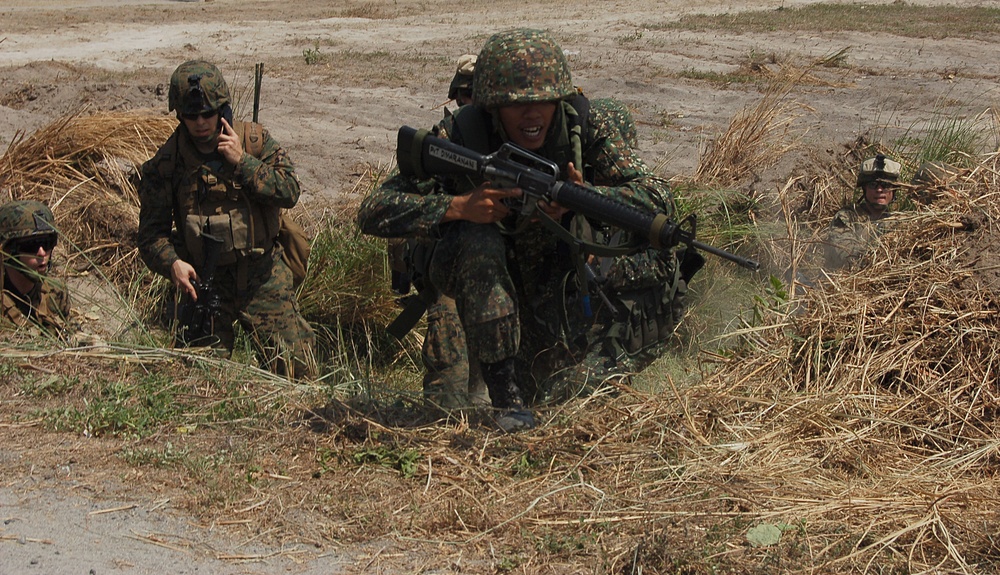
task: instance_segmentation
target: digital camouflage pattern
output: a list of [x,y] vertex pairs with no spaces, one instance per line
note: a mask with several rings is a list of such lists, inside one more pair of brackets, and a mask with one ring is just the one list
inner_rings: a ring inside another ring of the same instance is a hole
[[889,182],[894,182],[898,181],[901,173],[901,164],[882,155],[877,156],[863,161],[858,171],[857,186],[860,187],[867,183],[879,180]]
[[591,117],[597,117],[597,122],[605,122],[616,127],[625,144],[631,148],[635,148],[638,143],[637,128],[632,113],[624,103],[614,98],[597,98],[590,102]]
[[[520,358],[524,368],[546,387],[545,377],[570,365],[578,365],[587,350],[587,342],[567,342],[564,326],[566,314],[561,313],[575,277],[576,261],[553,233],[536,223],[528,224],[522,233],[506,237],[497,226],[460,222],[440,223],[452,199],[444,193],[427,193],[435,188],[396,173],[364,199],[357,215],[362,232],[385,237],[407,237],[440,239],[430,269],[432,282],[444,293],[453,297],[468,345],[480,362],[491,364],[515,355]],[[575,113],[565,101],[557,109],[551,132],[539,154],[556,162],[565,175],[568,161],[584,168],[597,191],[646,211],[658,211],[672,217],[675,209],[666,181],[653,175],[625,141],[619,126],[614,124],[610,113],[596,113],[586,124],[589,135],[572,134],[568,119]],[[498,46],[530,45],[543,35],[534,31],[514,32],[496,35],[480,54],[476,72],[477,108],[487,88],[500,90],[492,101],[506,101],[545,94],[545,98],[576,96],[566,68],[565,83],[556,90],[526,84],[518,86],[484,82],[487,63],[497,58]],[[561,49],[545,37],[544,50],[523,50],[502,60],[502,67],[531,77],[531,64],[543,52],[565,64]],[[483,114],[479,109],[462,108],[435,128],[437,134],[474,149],[458,132],[469,133],[466,125],[460,131],[450,130],[452,121],[463,122],[463,114]],[[453,194],[468,190],[481,182],[447,180],[442,186]],[[485,140],[498,143],[503,137],[493,131],[493,122],[487,118],[478,123],[479,131],[492,131]],[[573,154],[581,139],[591,143],[585,158]]]
[[515,29],[496,34],[487,40],[478,57],[473,85],[473,96],[475,105],[488,108],[517,103],[552,101],[568,97],[576,93],[565,54],[547,32],[528,29]]
[[173,73],[170,80],[168,95],[168,111],[176,110],[182,114],[197,114],[208,111],[217,110],[231,101],[228,86],[222,74],[216,66],[208,62],[199,60],[193,60],[181,64]]
[[[231,213],[221,207],[231,204],[248,207],[255,234],[248,234],[256,248],[236,255],[237,263],[221,266],[216,275],[215,287],[222,294],[225,317],[218,335],[223,346],[231,351],[233,343],[231,323],[237,320],[250,336],[263,365],[277,372],[301,377],[315,374],[314,333],[299,312],[294,290],[292,273],[281,258],[282,250],[277,240],[280,209],[293,207],[299,199],[300,189],[292,161],[265,128],[258,131],[262,140],[258,157],[246,152],[236,167],[227,166],[219,153],[207,158],[198,153],[182,122],[162,147],[140,170],[141,180],[137,188],[140,200],[138,243],[141,258],[151,270],[170,279],[172,263],[181,258],[199,268],[200,260],[193,256],[182,232],[186,217],[192,214]],[[260,125],[238,123],[234,128],[241,134]]]
[[58,238],[55,226],[54,217],[49,207],[41,202],[30,200],[18,200],[9,202],[0,207],[0,244],[6,244],[9,240],[40,235],[54,235]]
[[422,349],[422,360],[426,370],[423,383],[425,397],[431,405],[446,411],[474,406],[485,406],[490,404],[489,396],[482,378],[478,360],[472,362],[454,299],[438,294],[427,310],[427,328]]
[[824,258],[827,269],[839,269],[854,266],[863,259],[879,235],[883,234],[889,227],[891,213],[888,209],[878,215],[869,210],[866,202],[862,201],[853,206],[841,209],[835,214],[826,232],[824,240]]
[[[245,204],[235,191],[237,186],[256,210],[267,213],[260,218],[270,222],[255,227],[256,235],[264,234],[271,239],[277,237],[279,209],[295,207],[300,195],[300,185],[290,158],[264,127],[261,132],[263,142],[260,157],[245,153],[236,168],[227,167],[220,157],[203,163],[182,123],[154,156],[140,168],[141,180],[137,188],[140,198],[140,213],[138,245],[142,259],[152,271],[169,278],[171,265],[178,259],[187,260],[190,256],[182,242],[170,235],[173,228],[182,231],[185,213],[174,213],[175,197],[179,206],[195,206],[194,198],[204,194],[206,202],[223,202],[236,194],[238,204]],[[207,203],[203,208],[204,213],[215,212]],[[237,122],[236,130],[241,131],[248,128]],[[211,194],[207,188],[213,181]],[[261,247],[269,248],[273,242]],[[184,256],[177,251],[179,246]]]

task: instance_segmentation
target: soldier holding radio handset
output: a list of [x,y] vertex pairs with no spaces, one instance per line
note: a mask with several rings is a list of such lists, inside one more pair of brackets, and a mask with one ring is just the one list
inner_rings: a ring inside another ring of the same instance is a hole
[[[139,249],[143,261],[153,271],[169,278],[183,296],[181,306],[199,300],[199,281],[211,275],[219,309],[212,310],[212,344],[231,351],[234,343],[233,323],[239,321],[255,347],[262,367],[295,378],[315,375],[314,333],[298,310],[291,270],[283,259],[278,237],[282,209],[292,208],[300,197],[300,186],[291,159],[263,126],[252,122],[233,122],[229,89],[219,69],[209,62],[194,60],[181,64],[171,76],[168,98],[169,109],[177,114],[179,126],[151,160],[142,165],[140,186]],[[214,269],[205,272],[209,258]],[[182,328],[179,341],[185,340]]]

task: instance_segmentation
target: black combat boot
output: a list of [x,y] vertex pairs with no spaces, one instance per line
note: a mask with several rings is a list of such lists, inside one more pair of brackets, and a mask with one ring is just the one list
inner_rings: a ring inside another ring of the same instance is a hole
[[513,433],[534,428],[535,422],[532,412],[525,407],[518,384],[516,362],[515,358],[510,358],[494,363],[481,363],[482,375],[488,389],[492,405],[498,412],[496,421],[499,427],[506,433]]

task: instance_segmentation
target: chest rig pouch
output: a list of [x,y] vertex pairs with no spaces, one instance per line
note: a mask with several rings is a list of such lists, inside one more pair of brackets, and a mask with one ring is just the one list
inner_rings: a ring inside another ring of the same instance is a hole
[[196,166],[187,172],[187,176],[177,188],[178,227],[181,231],[185,247],[193,264],[198,268],[203,267],[205,260],[204,235],[208,234],[221,241],[218,266],[232,265],[244,257],[265,254],[272,248],[279,229],[280,208],[250,202],[238,179],[227,166],[217,169],[198,160],[190,150],[181,150],[181,156],[186,166]]

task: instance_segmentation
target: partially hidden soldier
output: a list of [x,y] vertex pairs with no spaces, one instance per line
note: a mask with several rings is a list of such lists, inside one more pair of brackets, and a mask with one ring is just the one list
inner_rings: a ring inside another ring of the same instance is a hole
[[52,255],[58,240],[53,213],[47,205],[34,200],[20,200],[9,202],[0,207],[0,245],[2,249],[3,264],[0,268],[2,283],[2,295],[0,299],[0,321],[19,327],[38,327],[53,336],[62,337],[70,325],[70,300],[68,291],[63,283],[49,276]]
[[472,88],[473,77],[477,59],[476,55],[467,54],[460,57],[458,61],[455,74],[449,87],[448,98],[454,101],[459,107],[473,103]]
[[901,164],[880,154],[875,157],[867,159],[860,165],[857,178],[857,185],[861,193],[853,205],[843,208],[835,214],[826,232],[824,240],[824,254],[826,269],[837,269],[854,266],[865,256],[878,236],[887,230],[891,213],[890,207],[895,198],[901,171]]
[[[238,322],[249,336],[263,367],[294,379],[315,376],[314,332],[298,310],[293,274],[284,260],[279,235],[282,210],[294,207],[300,197],[300,186],[291,158],[263,126],[252,122],[233,122],[229,89],[218,67],[208,62],[195,60],[183,63],[171,74],[168,98],[169,111],[176,111],[179,126],[153,157],[142,166],[138,190],[141,204],[138,235],[140,255],[149,269],[170,279],[183,296],[180,308],[195,304],[206,286],[212,289],[211,344],[232,352],[235,337],[234,322]],[[204,269],[211,258],[215,270]],[[211,286],[201,285],[211,275]]]
[[[563,370],[573,371],[597,358],[599,370],[582,370],[585,379],[630,367],[622,345],[605,345],[607,332],[618,331],[617,343],[625,343],[628,321],[605,324],[598,337],[591,337],[596,320],[580,312],[581,285],[598,276],[604,277],[604,293],[626,318],[661,327],[631,340],[633,352],[655,345],[672,332],[684,291],[678,250],[623,256],[596,267],[567,232],[580,233],[589,226],[559,205],[539,202],[534,215],[518,206],[523,194],[519,188],[503,188],[467,177],[442,178],[436,193],[418,179],[395,174],[363,201],[357,218],[363,232],[386,237],[420,237],[438,240],[427,274],[437,290],[453,298],[473,360],[479,360],[499,428],[510,433],[535,426],[534,414],[528,407],[544,378]],[[436,127],[435,134],[483,154],[492,153],[508,141],[557,163],[564,178],[645,211],[675,215],[667,181],[654,176],[626,142],[607,114],[591,114],[589,103],[573,85],[565,53],[546,32],[519,28],[492,36],[479,53],[473,83],[474,106],[464,106]],[[690,265],[687,279],[699,266]]]

